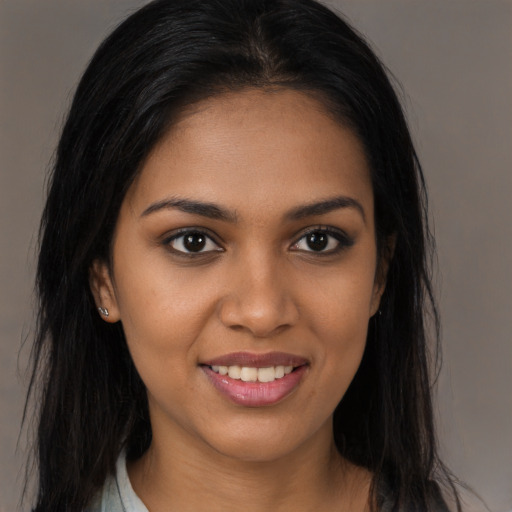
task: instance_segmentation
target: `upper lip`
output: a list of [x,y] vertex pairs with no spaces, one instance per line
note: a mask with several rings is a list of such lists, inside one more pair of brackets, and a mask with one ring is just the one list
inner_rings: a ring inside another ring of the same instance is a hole
[[235,352],[217,357],[201,363],[206,366],[236,366],[262,368],[274,366],[292,366],[296,367],[308,364],[308,360],[303,357],[287,353],[279,352],[270,352],[261,354],[246,352]]

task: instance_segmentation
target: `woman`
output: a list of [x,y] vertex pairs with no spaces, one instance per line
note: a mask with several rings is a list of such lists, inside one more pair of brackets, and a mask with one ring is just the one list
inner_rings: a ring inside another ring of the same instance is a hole
[[38,438],[39,491],[35,510],[151,510],[341,510],[447,510],[436,480],[454,488],[436,452],[424,316],[437,318],[429,278],[429,240],[423,179],[400,105],[380,62],[356,33],[329,10],[310,0],[162,0],[150,3],[127,19],[99,48],[81,80],[60,140],[43,218],[38,277],[40,316],[34,355],[34,378],[42,381]]

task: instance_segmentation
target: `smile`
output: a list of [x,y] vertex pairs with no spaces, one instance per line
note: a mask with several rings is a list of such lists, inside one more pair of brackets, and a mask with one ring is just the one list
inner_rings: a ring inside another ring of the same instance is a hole
[[309,362],[304,358],[282,353],[253,354],[242,352],[220,357],[202,364],[200,366],[215,389],[224,397],[235,404],[247,407],[257,407],[274,405],[290,395],[298,388],[309,367]]
[[216,373],[223,376],[228,375],[231,379],[244,381],[245,382],[258,382],[265,383],[272,382],[277,379],[280,379],[292,372],[294,368],[292,365],[288,366],[273,366],[261,368],[251,367],[241,367],[237,365],[225,366],[214,365],[214,366],[209,367]]

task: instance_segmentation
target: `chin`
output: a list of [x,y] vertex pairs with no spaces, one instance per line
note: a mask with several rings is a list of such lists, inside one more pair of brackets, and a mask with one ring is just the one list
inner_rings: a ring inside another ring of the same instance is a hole
[[[306,433],[301,434],[296,428],[291,428],[282,424],[264,425],[260,421],[249,425],[238,425],[238,429],[225,424],[218,436],[212,438],[210,430],[208,443],[214,450],[226,457],[245,462],[265,463],[275,461],[285,457],[306,444],[309,437]],[[228,430],[232,435],[226,437]]]

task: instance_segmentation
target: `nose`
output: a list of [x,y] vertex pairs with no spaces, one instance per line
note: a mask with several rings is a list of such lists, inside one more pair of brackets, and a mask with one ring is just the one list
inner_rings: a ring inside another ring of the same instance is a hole
[[230,272],[228,291],[220,302],[219,309],[219,317],[222,323],[230,329],[249,332],[253,336],[259,338],[268,338],[296,324],[299,317],[299,311],[293,296],[291,281],[280,263],[267,256],[241,260]]

